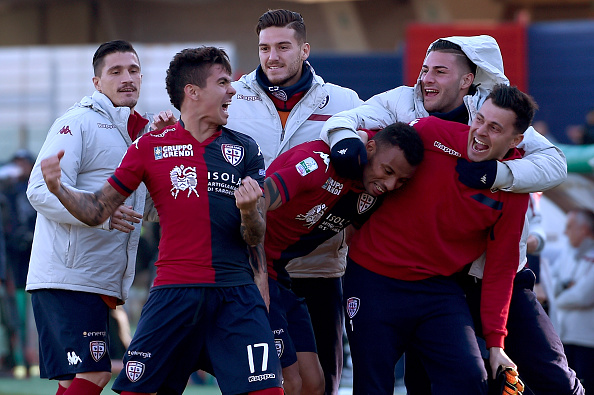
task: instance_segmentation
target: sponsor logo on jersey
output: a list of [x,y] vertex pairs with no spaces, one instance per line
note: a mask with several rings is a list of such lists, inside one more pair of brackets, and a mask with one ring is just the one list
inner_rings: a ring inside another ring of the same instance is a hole
[[79,363],[82,363],[82,359],[73,351],[69,352],[67,352],[67,358],[69,365],[75,365]]
[[378,200],[374,197],[364,192],[359,195],[358,200],[357,209],[359,214],[361,214],[365,212],[371,208],[375,203]]
[[323,231],[329,230],[333,231],[337,233],[343,229],[349,224],[351,220],[340,217],[340,216],[329,213],[327,217],[323,219],[323,220],[317,227],[321,230],[325,230]]
[[279,358],[281,357],[284,351],[284,343],[282,339],[274,339],[276,351]]
[[71,131],[68,125],[64,126],[64,127],[60,129],[59,134],[68,134],[72,135]]
[[323,152],[313,151],[314,153],[318,154],[323,161],[326,166],[326,168],[325,173],[326,171],[327,173],[330,162],[330,155]]
[[189,198],[193,191],[198,198],[199,195],[196,189],[197,185],[197,176],[195,167],[184,167],[184,164],[179,166],[175,166],[170,172],[170,176],[171,182],[173,186],[170,191],[171,191],[172,196],[176,199],[180,191],[188,191],[187,197]]
[[242,146],[230,144],[221,144],[221,148],[223,156],[227,162],[234,166],[238,165],[242,160],[244,156],[244,149]]
[[232,173],[222,172],[214,171],[216,172],[208,172],[207,175],[208,179],[207,190],[208,192],[212,192],[221,193],[226,195],[233,196],[235,191],[241,184],[241,178],[237,175]]
[[296,170],[298,171],[301,176],[304,176],[314,171],[318,168],[318,165],[314,158],[310,157],[308,157],[295,165]]
[[327,207],[324,203],[320,203],[322,204],[317,205],[308,211],[305,215],[301,214],[297,215],[296,219],[301,220],[305,222],[304,226],[310,228],[317,223],[324,214],[327,208]]
[[193,156],[193,148],[192,144],[185,144],[182,145],[158,146],[154,147],[154,154],[155,160],[164,159],[174,157],[186,157]]
[[145,366],[142,362],[134,361],[128,361],[126,365],[126,370],[125,368],[126,375],[131,382],[135,382],[139,380],[142,376],[145,370]]
[[111,124],[97,123],[97,127],[99,128],[110,129],[116,129],[117,127],[115,125]]
[[255,101],[261,101],[261,99],[259,96],[255,95],[249,95],[251,96],[241,94],[237,94],[234,98],[234,100],[238,100]]
[[346,307],[347,313],[350,319],[352,319],[357,313],[360,307],[360,299],[356,297],[351,297],[347,299],[346,303]]
[[275,335],[279,335],[283,333],[284,333],[284,329],[282,328],[278,329],[273,330],[273,334]]
[[146,352],[133,350],[128,350],[127,353],[130,357],[135,356],[139,356],[146,359],[147,358],[151,358],[151,354],[152,355],[150,352]]
[[434,141],[434,143],[433,145],[437,148],[450,155],[456,156],[457,157],[461,157],[461,154],[456,151],[453,149],[446,146],[442,143],[438,141]]
[[338,182],[330,177],[323,185],[322,188],[333,194],[339,196],[342,191],[344,186],[342,183]]
[[90,352],[93,359],[97,362],[105,355],[106,351],[106,343],[103,341],[92,341],[89,343],[90,347]]

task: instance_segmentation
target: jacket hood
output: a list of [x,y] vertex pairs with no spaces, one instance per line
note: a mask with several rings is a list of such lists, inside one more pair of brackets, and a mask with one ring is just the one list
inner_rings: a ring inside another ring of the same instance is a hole
[[[480,90],[485,90],[490,91],[495,84],[503,83],[509,86],[509,81],[504,72],[503,61],[499,46],[493,37],[486,35],[481,35],[477,36],[453,36],[442,39],[453,43],[459,45],[468,58],[477,66],[477,70],[474,81],[474,85]],[[433,42],[427,50],[428,54]]]

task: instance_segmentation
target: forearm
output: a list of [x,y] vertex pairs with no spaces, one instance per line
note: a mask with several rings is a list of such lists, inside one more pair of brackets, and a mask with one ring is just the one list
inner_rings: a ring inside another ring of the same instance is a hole
[[248,245],[253,246],[263,243],[266,227],[265,221],[259,206],[249,210],[241,210],[241,233],[244,240]]
[[90,226],[95,226],[105,222],[121,203],[125,200],[124,196],[120,195],[121,198],[108,198],[106,191],[107,187],[112,188],[107,183],[100,191],[93,193],[72,190],[61,184],[59,189],[55,194],[58,199],[67,210],[76,218],[82,222]]

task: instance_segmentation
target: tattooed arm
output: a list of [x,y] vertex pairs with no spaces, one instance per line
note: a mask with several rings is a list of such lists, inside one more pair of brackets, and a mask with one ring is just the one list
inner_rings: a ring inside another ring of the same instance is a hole
[[236,206],[240,209],[241,217],[241,234],[246,243],[250,246],[255,246],[264,241],[265,229],[265,218],[262,212],[261,205],[262,190],[257,181],[248,176],[242,180],[242,184],[234,193],[236,200]]
[[268,282],[268,274],[265,253],[263,244],[261,243],[255,246],[249,246],[250,261],[254,274],[254,281],[258,288],[265,302],[267,309],[269,309],[270,302]]
[[[69,212],[78,219],[88,225],[93,226],[101,224],[124,202],[125,197],[118,192],[110,185],[106,182],[100,191],[93,193],[74,191],[64,186],[61,182],[61,175],[60,160],[65,155],[62,149],[57,155],[46,158],[41,163],[41,168],[44,179],[50,192],[57,196],[60,201]],[[134,217],[129,217],[130,221],[138,223],[138,219]]]

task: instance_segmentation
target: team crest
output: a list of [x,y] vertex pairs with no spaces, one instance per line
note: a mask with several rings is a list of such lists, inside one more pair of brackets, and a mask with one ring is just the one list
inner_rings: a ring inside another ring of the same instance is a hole
[[282,339],[274,339],[276,351],[279,358],[281,357],[284,351],[284,344]]
[[376,202],[376,198],[366,193],[361,193],[358,198],[358,202],[357,207],[358,213],[361,214],[365,212],[371,208],[374,204]]
[[145,370],[145,366],[144,363],[136,361],[128,361],[126,365],[126,375],[131,382],[137,382],[142,376]]
[[221,147],[222,153],[226,161],[232,165],[235,166],[241,162],[243,158],[244,154],[244,149],[242,146],[230,144],[222,144]]
[[357,313],[360,307],[360,299],[356,297],[351,297],[347,299],[346,303],[346,307],[347,313],[350,319],[352,319]]
[[90,352],[93,359],[97,362],[105,355],[106,351],[106,343],[103,341],[91,341],[90,344]]
[[310,228],[314,225],[321,219],[325,212],[327,208],[326,204],[320,203],[322,204],[317,205],[308,211],[305,215],[301,214],[297,215],[296,219],[305,221],[305,225]]
[[187,197],[189,197],[193,191],[198,198],[199,195],[196,189],[197,185],[197,176],[195,167],[184,167],[184,165],[176,166],[170,172],[170,176],[171,182],[173,186],[170,191],[171,191],[172,196],[176,199],[180,191],[188,191]]

